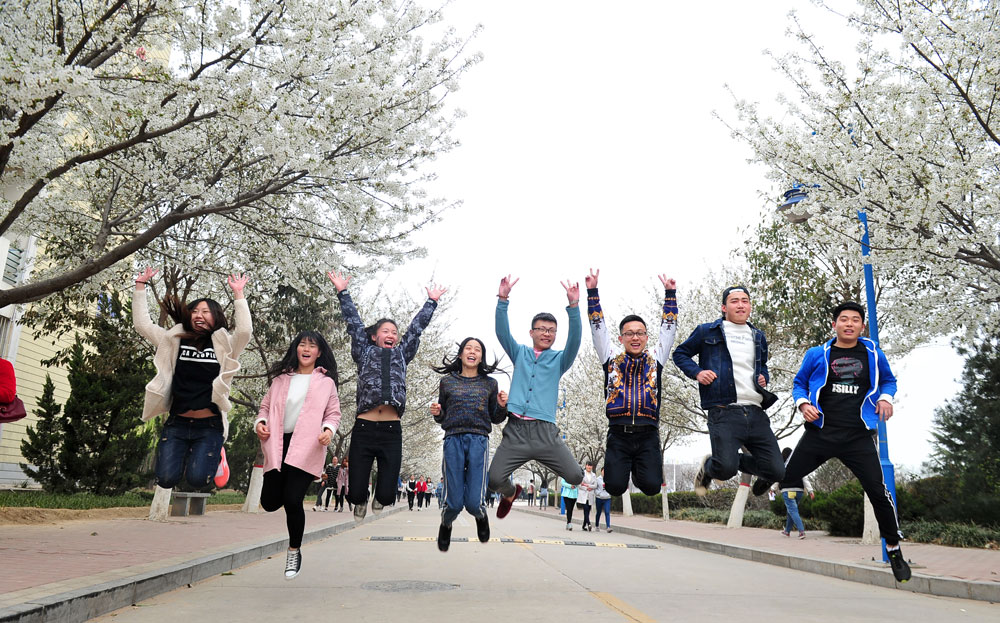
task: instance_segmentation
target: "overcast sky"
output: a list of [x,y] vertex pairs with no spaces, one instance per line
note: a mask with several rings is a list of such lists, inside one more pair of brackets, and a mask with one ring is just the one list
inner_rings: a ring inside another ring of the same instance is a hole
[[[685,291],[712,270],[718,270],[764,212],[773,209],[780,189],[771,189],[760,168],[747,163],[749,152],[712,113],[735,121],[732,93],[776,111],[775,96],[788,88],[762,50],[792,50],[795,41],[785,35],[788,11],[795,7],[805,25],[821,35],[830,52],[852,65],[853,35],[835,18],[806,3],[789,1],[693,3],[653,2],[566,2],[457,0],[445,10],[446,22],[467,33],[480,23],[484,29],[469,47],[484,53],[486,59],[465,76],[449,103],[466,111],[454,134],[463,145],[432,165],[439,178],[429,189],[433,195],[464,203],[417,237],[429,255],[382,279],[416,295],[431,277],[452,288],[452,324],[456,341],[473,334],[501,353],[492,328],[498,279],[508,273],[521,278],[511,295],[510,320],[515,337],[526,342],[532,314],[551,310],[562,322],[566,298],[558,281],[570,278],[581,283],[589,267],[601,268],[602,303],[620,317],[631,303],[644,310],[658,272],[677,278],[682,315]],[[892,363],[900,380],[896,416],[889,424],[890,456],[897,463],[916,470],[929,453],[929,430],[933,409],[956,392],[961,359],[943,342]],[[669,450],[667,458],[689,461],[711,450],[706,436],[698,436],[687,446]],[[580,358],[576,365],[598,365]]]

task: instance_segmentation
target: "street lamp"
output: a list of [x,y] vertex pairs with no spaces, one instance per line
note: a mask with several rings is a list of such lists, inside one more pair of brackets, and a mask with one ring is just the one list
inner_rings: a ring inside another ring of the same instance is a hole
[[[877,346],[880,346],[875,300],[873,268],[869,259],[870,253],[870,242],[867,216],[865,211],[859,210],[856,215],[863,227],[863,234],[861,242],[869,324],[869,336]],[[792,188],[783,194],[784,200],[777,210],[788,222],[793,224],[805,222],[813,215],[807,211],[792,210],[808,198],[808,188],[820,189],[818,184],[807,186],[796,182]],[[894,466],[889,459],[886,422],[880,418],[877,425],[880,463],[885,484],[892,497],[893,503],[897,509]],[[889,562],[884,537],[882,543],[883,562]]]

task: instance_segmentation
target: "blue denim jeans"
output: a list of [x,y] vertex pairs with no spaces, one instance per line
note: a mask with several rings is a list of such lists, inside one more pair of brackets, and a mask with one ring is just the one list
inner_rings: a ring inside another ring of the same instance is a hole
[[[768,417],[760,407],[731,405],[726,407],[712,407],[708,413],[708,426],[713,456],[706,463],[708,475],[712,478],[724,481],[736,475],[737,471],[751,474],[773,482],[780,482],[786,470]],[[749,452],[740,452],[741,447],[745,447]]]
[[179,483],[185,476],[188,483],[195,488],[203,488],[211,484],[219,465],[223,438],[223,429],[222,416],[199,419],[170,415],[165,424],[157,447],[155,471],[158,485],[163,488],[171,489]]
[[488,436],[470,433],[445,436],[443,451],[442,470],[444,474],[444,498],[445,502],[441,523],[446,527],[451,526],[463,507],[476,518],[486,517],[484,498],[486,491],[488,455]]
[[796,498],[789,497],[790,492],[784,491],[782,493],[787,512],[785,527],[785,532],[790,533],[794,524],[799,532],[804,532],[804,525],[798,510],[797,500],[801,492],[795,492]]
[[605,524],[606,528],[610,528],[610,516],[611,498],[602,499],[600,498],[596,498],[595,524],[598,528],[600,525],[600,520],[602,512],[603,512],[605,519]]

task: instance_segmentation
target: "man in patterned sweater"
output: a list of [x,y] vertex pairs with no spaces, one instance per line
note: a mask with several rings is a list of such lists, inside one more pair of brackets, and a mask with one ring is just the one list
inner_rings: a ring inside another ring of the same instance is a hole
[[611,342],[598,293],[598,271],[591,271],[586,280],[588,299],[588,317],[594,344],[605,375],[606,414],[609,420],[605,464],[605,489],[612,495],[622,495],[628,488],[629,477],[647,496],[659,493],[662,481],[662,462],[658,431],[660,402],[660,375],[675,339],[678,308],[676,300],[676,281],[661,274],[659,278],[665,289],[658,341],[651,354],[647,349],[648,335],[645,321],[638,315],[628,315],[619,323],[619,347]]

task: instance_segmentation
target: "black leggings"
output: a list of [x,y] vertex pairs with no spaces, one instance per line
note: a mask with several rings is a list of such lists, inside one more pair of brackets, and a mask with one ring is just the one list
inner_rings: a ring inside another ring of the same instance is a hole
[[375,499],[384,506],[394,505],[401,465],[402,447],[401,424],[399,420],[385,421],[356,420],[351,435],[349,458],[350,469],[348,475],[349,481],[347,501],[352,504],[367,504],[369,497],[369,482],[373,464],[377,461],[378,471],[375,489]]
[[273,512],[284,506],[289,537],[289,547],[295,549],[301,546],[305,523],[305,515],[303,505],[307,489],[315,478],[313,475],[295,467],[287,465],[284,461],[292,434],[286,433],[283,440],[282,463],[280,470],[271,470],[265,473],[260,503],[266,512]]
[[577,501],[576,498],[569,498],[564,496],[563,500],[566,512],[566,519],[568,524],[572,522],[573,510]]

